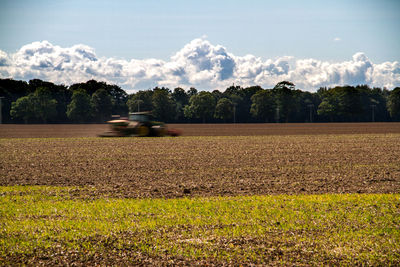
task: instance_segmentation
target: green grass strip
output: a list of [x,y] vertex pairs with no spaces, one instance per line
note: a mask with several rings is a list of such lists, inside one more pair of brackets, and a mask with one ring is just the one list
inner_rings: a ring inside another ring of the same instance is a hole
[[118,260],[126,263],[154,259],[173,262],[177,260],[185,262],[239,263],[317,265],[322,263],[351,265],[356,264],[379,265],[400,265],[400,194],[345,194],[254,196],[166,199],[108,199],[86,200],[72,198],[70,192],[76,193],[77,188],[28,186],[0,187],[0,263],[9,264],[17,262],[24,264],[46,262],[59,263],[92,263]]

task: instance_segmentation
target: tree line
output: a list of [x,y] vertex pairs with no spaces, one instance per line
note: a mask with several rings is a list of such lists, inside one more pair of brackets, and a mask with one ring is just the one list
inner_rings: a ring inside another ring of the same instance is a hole
[[10,79],[0,79],[0,94],[2,105],[2,123],[102,123],[110,119],[113,114],[125,116],[130,112],[151,111],[157,120],[168,122],[182,123],[189,122],[194,123],[203,122],[214,123],[221,122],[230,123],[234,122],[243,123],[254,122],[356,122],[379,121],[400,121],[400,86],[390,91],[384,88],[371,88],[367,85],[349,86],[339,86],[331,88],[322,87],[316,92],[309,92],[296,89],[294,84],[288,81],[280,82],[270,89],[264,89],[259,86],[244,87],[231,85],[224,91],[215,90],[211,92],[205,91],[199,91],[192,87],[188,91],[178,87],[172,90],[164,87],[157,87],[128,94],[118,86],[92,80],[82,83],[77,83],[70,86],[60,85],[36,79],[27,82]]

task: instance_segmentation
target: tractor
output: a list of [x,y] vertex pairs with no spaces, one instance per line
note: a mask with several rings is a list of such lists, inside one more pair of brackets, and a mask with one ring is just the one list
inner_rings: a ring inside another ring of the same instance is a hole
[[136,112],[134,113],[130,113],[128,118],[120,118],[112,120],[107,122],[110,126],[110,130],[99,135],[101,137],[120,137],[135,136],[142,137],[153,136],[162,137],[167,135],[172,136],[176,136],[181,135],[181,131],[172,129],[167,129],[166,125],[162,122],[154,121],[151,112]]

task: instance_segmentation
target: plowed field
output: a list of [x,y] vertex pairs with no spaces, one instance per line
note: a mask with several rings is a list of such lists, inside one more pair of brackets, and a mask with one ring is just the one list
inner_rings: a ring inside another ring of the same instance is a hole
[[204,137],[154,138],[86,138],[0,139],[0,185],[40,185],[92,187],[87,193],[93,197],[99,195],[117,197],[166,197],[232,195],[289,194],[350,193],[400,193],[400,134],[368,134],[362,135],[252,136],[221,137],[213,136]]
[[[289,124],[169,124],[168,127],[182,130],[184,136],[242,136],[275,135],[309,135],[332,134],[355,134],[400,133],[400,123],[315,123],[311,124],[303,123],[291,123]],[[39,138],[56,137],[60,138],[67,137],[95,137],[108,129],[108,125],[104,124],[62,124],[42,125],[0,124],[0,138]]]
[[363,266],[398,266],[400,262],[400,123],[376,124],[276,124],[230,125],[172,125],[184,131],[184,136],[159,138],[103,138],[93,137],[98,133],[107,129],[107,125],[0,125],[0,137],[54,137],[50,138],[0,138],[0,265],[87,266],[103,265],[178,266],[206,265],[213,266],[305,266],[328,265]]

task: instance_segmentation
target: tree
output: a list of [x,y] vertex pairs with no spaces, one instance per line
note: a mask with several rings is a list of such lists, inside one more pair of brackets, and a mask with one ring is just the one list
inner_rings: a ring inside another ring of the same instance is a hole
[[126,105],[128,98],[128,94],[118,86],[116,85],[106,85],[105,89],[110,96],[111,96],[112,104],[112,114],[116,114],[120,115],[123,114],[127,114],[128,110],[127,103]]
[[233,117],[234,105],[232,101],[226,98],[221,98],[218,102],[215,108],[214,118],[221,119],[225,122]]
[[254,121],[254,118],[251,113],[251,108],[252,102],[251,97],[259,91],[264,90],[259,86],[250,86],[252,87],[248,87],[241,90],[241,94],[242,100],[240,101],[240,105],[238,106],[237,113],[238,120],[244,122],[249,122]]
[[39,119],[44,123],[45,123],[50,119],[54,119],[57,115],[57,102],[56,100],[52,98],[51,93],[49,89],[44,87],[39,87],[32,96],[34,105],[34,111],[35,117]]
[[322,100],[317,109],[317,114],[322,117],[326,117],[329,118],[329,121],[333,122],[337,116],[338,114],[339,105],[339,101],[338,97],[332,89],[320,88],[317,93],[319,93],[318,94]]
[[10,113],[11,109],[12,102],[16,102],[19,98],[25,96],[30,93],[29,87],[26,81],[16,81],[12,79],[0,79],[0,97],[3,97],[2,102],[2,122],[5,123],[11,122],[12,118]]
[[56,110],[56,115],[50,119],[59,122],[65,122],[69,120],[66,115],[67,107],[71,100],[72,92],[68,90],[66,86],[62,85],[57,85],[51,82],[43,81],[39,79],[34,79],[29,81],[29,87],[31,92],[36,92],[40,88],[46,88],[49,95],[51,99],[55,99],[57,101]]
[[112,109],[112,102],[111,97],[107,92],[105,89],[98,89],[92,96],[91,101],[91,105],[93,114],[96,119],[97,122],[103,122],[108,119],[111,115]]
[[336,90],[336,94],[338,95],[339,107],[338,113],[342,116],[342,120],[347,121],[354,121],[359,120],[359,116],[363,113],[363,107],[360,92],[355,88],[351,86],[346,86],[344,87],[337,87],[333,89]]
[[72,96],[72,100],[68,106],[67,109],[67,115],[69,119],[75,122],[83,123],[88,121],[91,117],[92,113],[91,112],[91,105],[90,96],[83,90],[75,90]]
[[170,121],[174,119],[175,115],[175,107],[174,102],[171,97],[169,93],[169,90],[165,88],[155,88],[153,92],[152,98],[153,110],[152,112],[154,116],[158,119],[162,121]]
[[271,90],[260,90],[251,97],[252,104],[250,110],[250,114],[251,112],[252,116],[260,119],[265,122],[272,122],[274,118],[274,114],[276,106],[273,95]]
[[336,113],[336,108],[334,104],[327,99],[324,99],[320,104],[318,107],[317,114],[320,116],[324,116],[329,117],[331,122],[333,121],[334,116]]
[[185,116],[189,118],[197,118],[202,119],[203,123],[208,119],[212,117],[214,113],[215,107],[215,100],[212,94],[209,92],[202,91],[199,94],[191,96],[189,101],[189,105],[185,106],[184,111]]
[[389,96],[388,98],[387,107],[391,117],[395,120],[399,120],[400,118],[400,87],[397,87],[391,91]]
[[390,114],[388,110],[387,101],[389,97],[389,91],[385,89],[385,90],[380,89],[382,88],[372,88],[374,89],[370,89],[369,95],[370,101],[370,105],[371,119],[373,115],[374,116],[374,120],[377,121],[389,121],[390,119]]
[[222,97],[224,97],[230,99],[234,106],[234,113],[235,111],[234,118],[235,123],[238,118],[243,121],[243,115],[247,115],[246,113],[250,112],[247,110],[243,102],[243,90],[244,89],[239,86],[234,86],[234,85],[229,87],[223,92]]
[[71,91],[80,90],[85,90],[87,94],[89,94],[91,97],[97,90],[102,89],[106,89],[107,85],[105,82],[99,82],[95,80],[90,80],[85,83],[77,83],[70,86],[69,88]]
[[294,91],[295,85],[292,83],[287,81],[284,81],[280,82],[274,87],[273,92],[275,96],[277,109],[278,109],[277,120],[281,122],[281,117],[285,122],[289,122],[291,114],[297,109],[296,102],[295,104]]
[[146,111],[150,111],[153,109],[152,100],[153,91],[151,90],[147,90],[145,91],[140,91],[136,93],[129,96],[129,100],[127,101],[127,105],[129,109],[130,112]]
[[15,119],[19,119],[19,118],[23,120],[25,124],[28,123],[29,119],[35,118],[34,117],[34,104],[32,100],[33,100],[31,95],[27,96],[24,96],[17,99],[17,101],[13,102],[12,103],[10,113],[11,117]]
[[57,106],[57,101],[51,98],[51,94],[48,88],[40,87],[35,92],[28,95],[20,98],[15,102],[12,103],[10,114],[13,118],[21,118],[26,123],[31,119],[38,119],[42,122],[45,123],[50,119],[56,118],[57,112],[56,108]]
[[218,102],[221,98],[225,97],[223,95],[223,93],[222,93],[218,90],[214,90],[213,89],[212,94],[214,97],[216,102]]
[[187,93],[182,88],[178,87],[177,88],[176,87],[172,93],[172,98],[173,98],[175,102],[179,102],[184,105],[186,105],[188,103],[189,97]]
[[182,88],[178,87],[179,88],[175,88],[172,94],[172,98],[175,103],[175,110],[176,108],[175,115],[175,120],[179,121],[183,119],[184,117],[184,112],[183,110],[185,105],[187,105],[189,100],[189,97],[186,92]]
[[70,91],[83,90],[91,97],[97,90],[104,89],[109,95],[111,97],[112,109],[111,114],[126,114],[128,111],[127,103],[128,99],[128,94],[117,85],[110,85],[104,82],[99,82],[95,80],[90,80],[85,83],[80,83],[74,84],[69,87]]
[[188,94],[189,98],[193,96],[198,94],[198,90],[196,88],[192,87],[188,90],[187,96]]

